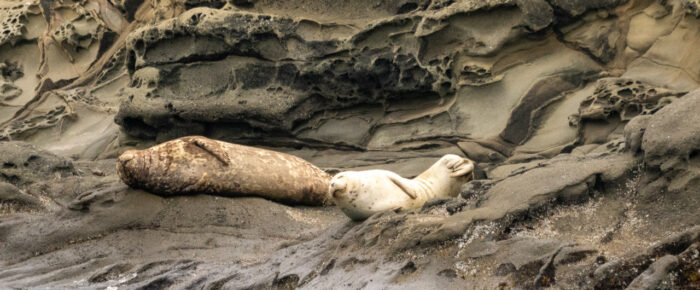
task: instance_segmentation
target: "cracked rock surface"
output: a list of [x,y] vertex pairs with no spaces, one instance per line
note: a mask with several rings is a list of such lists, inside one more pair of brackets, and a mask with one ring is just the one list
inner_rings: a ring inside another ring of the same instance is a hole
[[[142,289],[428,289],[540,289],[691,289],[700,287],[700,79],[700,7],[697,0],[644,1],[640,0],[460,0],[164,0],[0,1],[0,286],[13,288]],[[362,222],[352,222],[338,208],[286,205],[259,198],[237,198],[200,194],[164,197],[127,187],[116,174],[115,159],[127,149],[142,149],[190,134],[279,151],[300,157],[332,174],[345,170],[387,169],[411,179],[446,154],[457,154],[477,161],[476,179],[463,185],[459,197],[430,200],[420,209],[379,213]]]

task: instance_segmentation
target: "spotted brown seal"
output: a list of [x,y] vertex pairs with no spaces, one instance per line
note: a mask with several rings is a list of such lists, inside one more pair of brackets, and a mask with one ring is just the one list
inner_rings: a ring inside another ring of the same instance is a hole
[[214,140],[199,136],[189,136],[166,142],[144,150],[130,150],[123,153],[118,159],[117,168],[120,177],[127,185],[161,195],[195,194],[202,193],[230,196],[257,196],[292,204],[321,205],[326,204],[330,201],[327,194],[331,176],[310,163],[298,157],[278,152]]

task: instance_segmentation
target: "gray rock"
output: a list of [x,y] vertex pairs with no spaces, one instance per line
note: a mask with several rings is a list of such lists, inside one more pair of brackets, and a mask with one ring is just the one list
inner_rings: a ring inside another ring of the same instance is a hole
[[642,143],[642,139],[647,126],[651,116],[647,115],[641,115],[631,119],[625,126],[624,130],[625,142],[626,148],[630,149],[634,153],[640,151]]
[[644,156],[646,161],[653,165],[661,166],[662,170],[669,169],[679,162],[683,161],[688,162],[696,158],[700,149],[700,129],[697,125],[700,120],[700,115],[694,113],[700,109],[700,91],[694,91],[682,97],[675,102],[658,111],[648,122],[641,145],[644,152]]
[[664,280],[671,270],[678,266],[678,258],[671,255],[667,255],[660,258],[650,265],[648,269],[635,278],[626,289],[635,290],[643,290],[657,289],[662,280]]
[[23,187],[49,178],[54,179],[67,177],[77,174],[71,160],[40,149],[28,143],[19,141],[6,141],[0,143],[0,180],[7,182],[19,187]]

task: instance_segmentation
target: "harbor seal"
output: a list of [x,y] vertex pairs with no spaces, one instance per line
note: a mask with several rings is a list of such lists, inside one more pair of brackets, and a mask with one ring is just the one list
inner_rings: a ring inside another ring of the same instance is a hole
[[257,196],[290,204],[323,205],[329,203],[328,188],[331,176],[310,163],[298,157],[273,151],[214,140],[199,136],[189,136],[166,142],[144,150],[130,150],[125,152],[118,158],[117,167],[119,176],[127,185],[161,195],[197,194],[202,193],[229,196]]
[[384,170],[352,171],[341,172],[332,178],[329,188],[329,194],[345,214],[354,220],[363,220],[375,213],[390,209],[403,208],[413,208],[422,206],[427,200],[437,197],[452,197],[458,195],[462,184],[474,178],[474,161],[451,154],[444,156],[428,169],[413,179],[406,179],[393,172]]

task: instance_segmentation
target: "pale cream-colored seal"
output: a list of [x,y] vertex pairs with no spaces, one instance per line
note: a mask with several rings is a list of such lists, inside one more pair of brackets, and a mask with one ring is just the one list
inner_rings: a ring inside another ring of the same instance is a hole
[[337,206],[341,208],[343,212],[353,220],[363,220],[375,213],[391,209],[403,208],[404,209],[420,207],[429,199],[437,197],[453,197],[458,195],[462,184],[474,178],[474,164],[472,160],[451,154],[444,156],[428,169],[413,179],[406,179],[393,172],[384,170],[352,171],[341,172],[332,178],[329,188],[329,193]]
[[312,164],[298,157],[278,152],[214,140],[199,136],[189,136],[169,141],[144,150],[131,150],[124,153],[118,158],[117,169],[120,177],[129,186],[146,190],[161,195],[177,195],[202,193],[229,196],[257,196],[292,204],[323,205],[329,203],[328,189],[331,176]]

